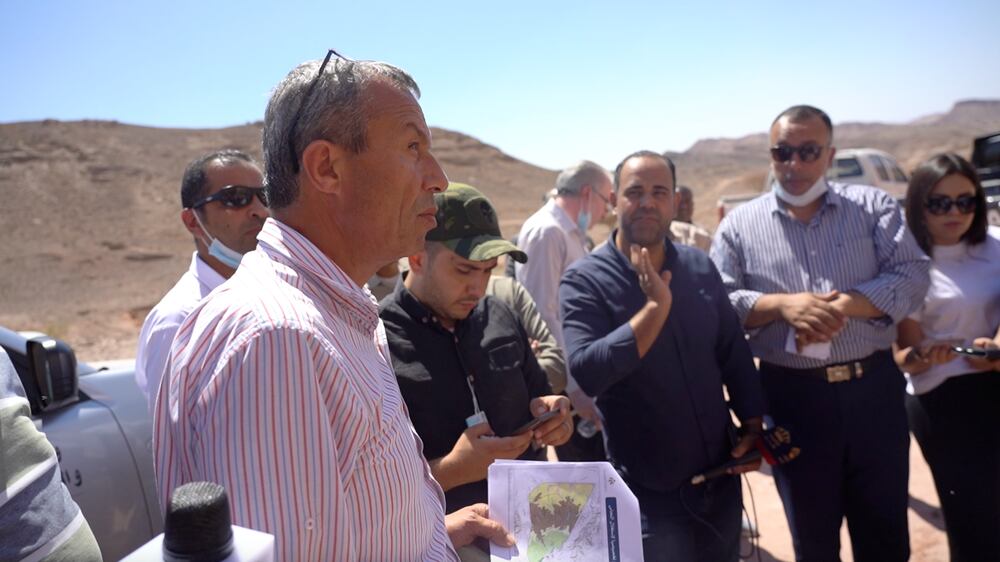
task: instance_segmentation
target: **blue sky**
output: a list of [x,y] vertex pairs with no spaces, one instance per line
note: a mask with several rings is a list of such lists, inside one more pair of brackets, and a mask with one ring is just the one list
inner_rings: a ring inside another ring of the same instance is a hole
[[261,120],[270,89],[298,62],[323,56],[330,46],[351,57],[389,61],[411,72],[423,90],[422,104],[429,124],[468,133],[519,158],[553,169],[587,157],[610,167],[633,149],[684,150],[701,137],[735,137],[764,130],[777,112],[794,103],[810,103],[826,109],[836,121],[902,122],[948,109],[957,99],[1000,98],[1000,1],[918,2],[617,2],[420,2],[202,2],[0,0],[0,122],[93,118],[164,127],[220,127]]

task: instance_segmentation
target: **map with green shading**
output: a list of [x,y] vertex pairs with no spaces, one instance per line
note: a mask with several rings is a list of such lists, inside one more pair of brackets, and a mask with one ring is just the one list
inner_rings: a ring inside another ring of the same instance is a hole
[[558,558],[551,556],[562,547],[569,537],[593,491],[595,485],[584,483],[542,483],[533,488],[528,494],[531,527],[527,552],[529,562],[550,562]]

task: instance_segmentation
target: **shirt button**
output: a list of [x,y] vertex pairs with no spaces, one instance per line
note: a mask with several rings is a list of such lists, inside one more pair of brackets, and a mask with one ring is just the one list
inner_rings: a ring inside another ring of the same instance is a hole
[[306,520],[305,525],[306,529],[310,531],[313,530],[314,526],[314,520],[310,518]]
[[810,255],[814,256],[816,255],[816,251],[815,250],[811,250],[813,251],[810,251]]

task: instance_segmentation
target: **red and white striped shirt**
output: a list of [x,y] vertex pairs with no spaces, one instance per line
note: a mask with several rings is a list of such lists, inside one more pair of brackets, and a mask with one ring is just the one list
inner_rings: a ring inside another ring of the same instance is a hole
[[392,369],[385,334],[374,300],[301,234],[271,217],[260,232],[258,249],[244,257],[235,275],[201,303],[179,329],[157,401],[153,444],[161,505],[166,506],[171,490],[189,481],[208,480],[224,485],[229,493],[234,524],[275,534],[278,559],[291,561],[416,560],[458,560],[444,528],[444,496],[421,453],[423,446],[413,429]]

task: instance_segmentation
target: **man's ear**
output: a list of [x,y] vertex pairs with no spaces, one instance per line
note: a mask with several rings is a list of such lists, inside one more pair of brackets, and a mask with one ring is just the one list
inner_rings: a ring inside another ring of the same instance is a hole
[[408,260],[410,271],[414,273],[419,273],[423,272],[427,263],[427,255],[426,251],[421,251],[408,257],[407,260]]
[[195,209],[186,208],[182,210],[180,215],[182,222],[186,228],[193,236],[199,240],[206,236],[204,231],[195,216]]
[[300,176],[304,174],[309,179],[308,183],[315,187],[320,192],[330,194],[339,193],[342,189],[344,168],[347,161],[348,152],[342,147],[324,139],[318,139],[311,142],[303,152]]
[[618,194],[616,190],[612,190],[609,197],[609,201],[613,209],[617,209],[617,196]]

